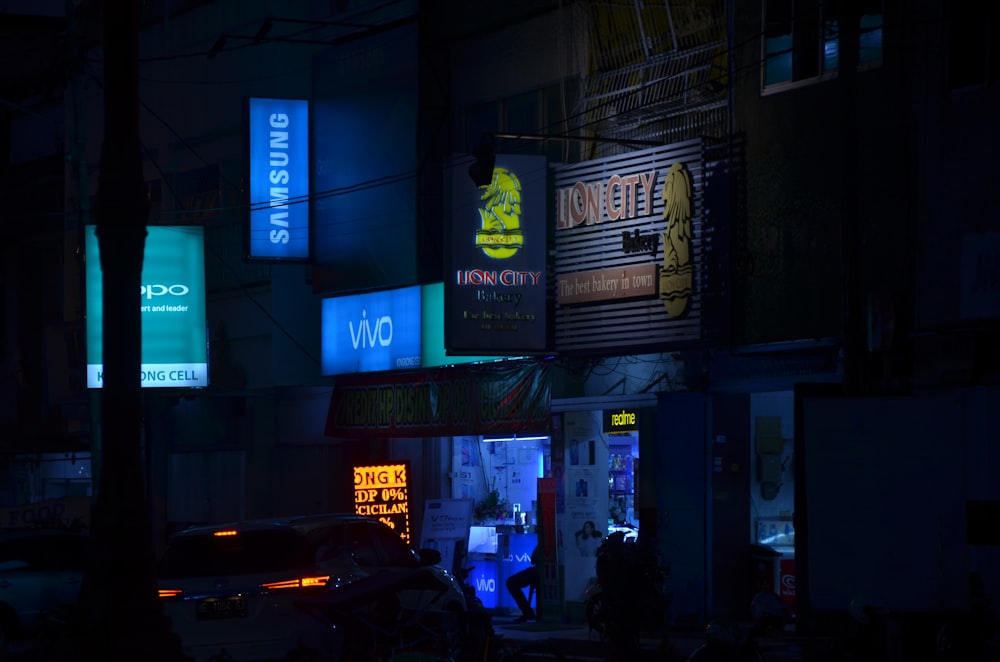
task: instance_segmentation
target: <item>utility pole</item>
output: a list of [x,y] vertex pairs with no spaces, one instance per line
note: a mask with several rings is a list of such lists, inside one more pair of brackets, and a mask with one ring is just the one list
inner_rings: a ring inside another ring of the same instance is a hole
[[842,240],[844,279],[844,386],[849,395],[858,395],[864,391],[865,341],[865,316],[863,306],[862,251],[864,229],[860,220],[859,195],[859,116],[857,79],[860,45],[860,5],[854,0],[840,3],[838,44],[839,60],[838,82],[840,86],[840,108],[842,159],[840,164],[842,177]]
[[143,167],[139,134],[138,55],[138,3],[131,0],[104,0],[102,10],[104,77],[104,134],[99,182],[95,209],[102,274],[103,302],[103,361],[101,468],[91,514],[91,550],[82,588],[76,633],[76,659],[183,660],[178,639],[173,635],[158,600],[153,553],[150,509],[144,486],[141,425],[141,317],[139,295],[148,210],[143,191]]

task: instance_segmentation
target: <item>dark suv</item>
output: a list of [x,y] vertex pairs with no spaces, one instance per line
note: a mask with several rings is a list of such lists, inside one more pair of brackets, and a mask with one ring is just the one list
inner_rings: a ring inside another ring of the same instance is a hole
[[78,601],[88,554],[88,539],[87,534],[64,530],[32,529],[0,530],[0,660],[5,655],[10,641],[37,633],[45,614],[73,607]]
[[172,535],[159,565],[159,587],[164,609],[187,654],[197,661],[222,655],[234,660],[280,659],[294,652],[315,651],[323,659],[334,659],[341,633],[317,612],[302,611],[302,601],[318,598],[373,577],[396,576],[418,570],[432,574],[437,580],[433,588],[402,589],[398,595],[403,608],[448,612],[465,611],[466,605],[460,585],[450,573],[431,564],[441,557],[421,559],[391,528],[377,521],[349,513],[275,518],[190,528]]

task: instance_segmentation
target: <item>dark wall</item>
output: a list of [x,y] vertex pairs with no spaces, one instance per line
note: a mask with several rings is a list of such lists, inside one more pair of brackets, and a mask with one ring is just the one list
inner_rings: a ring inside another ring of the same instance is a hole
[[[736,129],[745,135],[747,178],[744,218],[734,250],[741,290],[745,293],[736,310],[737,336],[747,343],[839,336],[847,332],[846,308],[865,319],[869,295],[889,296],[904,311],[910,305],[914,235],[914,143],[905,72],[895,49],[896,34],[886,29],[883,64],[860,70],[853,76],[836,75],[765,95],[761,89],[761,3],[742,3],[737,7],[735,44],[734,108]],[[848,268],[858,277],[855,291],[849,290]]]
[[[707,476],[705,444],[708,409],[705,395],[695,392],[661,394],[657,407],[655,434],[642,436],[640,489],[644,495],[650,480],[655,483],[656,512],[655,525],[658,548],[663,560],[671,569],[667,587],[672,597],[671,617],[679,625],[701,626],[705,621],[709,571],[706,564],[710,558],[706,540]],[[650,525],[643,512],[640,517],[644,536]]]
[[750,546],[747,542],[749,528],[752,521],[750,509],[750,480],[752,468],[750,449],[750,422],[749,396],[743,394],[723,395],[715,394],[711,400],[711,432],[706,438],[710,446],[709,456],[711,481],[710,524],[711,573],[712,581],[710,617],[745,621],[750,615],[749,608],[752,595]]

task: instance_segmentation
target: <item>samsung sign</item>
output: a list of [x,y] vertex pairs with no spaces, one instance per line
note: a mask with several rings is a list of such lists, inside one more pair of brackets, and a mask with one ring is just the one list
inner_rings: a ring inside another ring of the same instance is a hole
[[[148,226],[145,243],[140,287],[136,299],[141,315],[141,387],[203,387],[208,385],[203,227],[198,226]],[[89,388],[101,388],[103,384],[103,292],[101,263],[95,226],[86,226],[87,383]]]
[[324,376],[340,374],[415,368],[421,367],[421,286],[324,299],[321,312],[321,369]]
[[248,100],[250,210],[248,241],[248,254],[251,259],[307,259],[309,255],[309,106],[306,100],[269,99],[253,98]]

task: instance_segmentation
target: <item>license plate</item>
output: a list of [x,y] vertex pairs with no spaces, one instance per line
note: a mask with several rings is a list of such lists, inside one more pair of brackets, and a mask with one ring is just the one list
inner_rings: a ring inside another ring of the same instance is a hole
[[196,616],[198,620],[210,620],[234,618],[245,618],[247,615],[247,603],[246,598],[238,596],[223,598],[206,598],[198,601],[196,605]]

